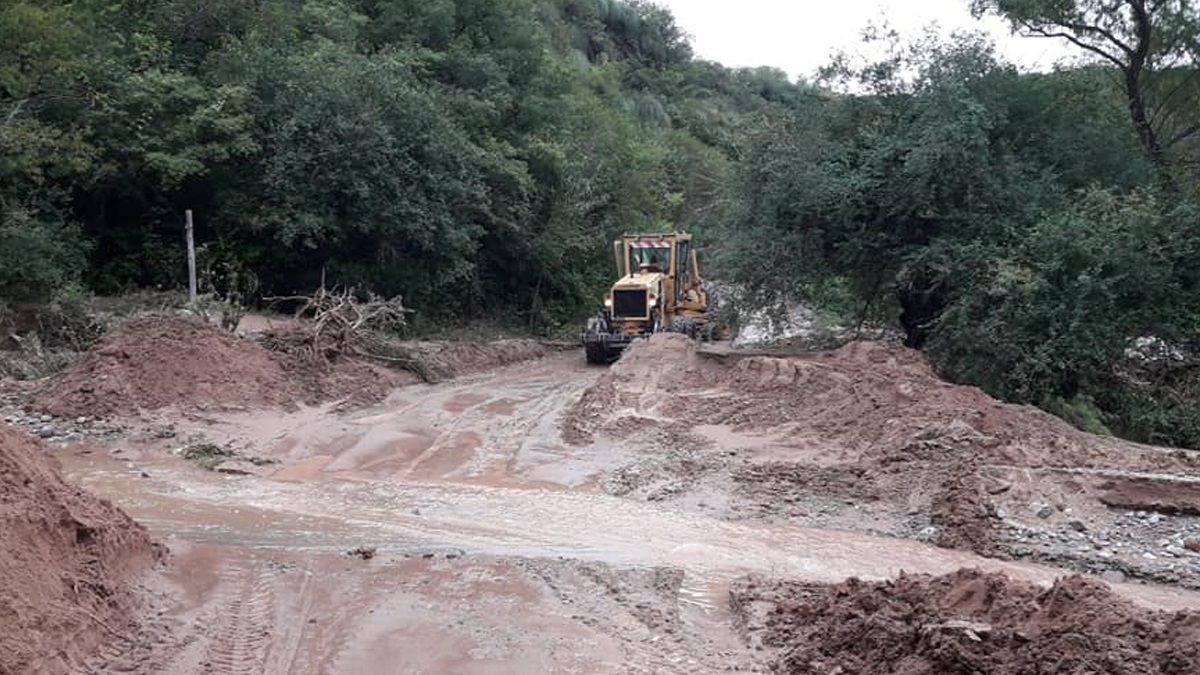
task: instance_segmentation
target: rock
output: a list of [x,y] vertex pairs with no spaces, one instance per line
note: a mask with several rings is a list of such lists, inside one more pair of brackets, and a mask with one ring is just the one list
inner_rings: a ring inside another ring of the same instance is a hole
[[1160,514],[1156,513],[1149,516],[1148,521],[1152,526],[1158,524],[1164,520],[1164,516]]
[[1086,532],[1087,528],[1085,524],[1080,520],[1076,519],[1068,522],[1068,526],[1072,529],[1076,531],[1081,533]]
[[1126,575],[1122,572],[1118,570],[1107,570],[1101,574],[1101,578],[1105,581],[1111,583],[1124,583],[1126,580]]
[[986,487],[986,491],[992,495],[997,495],[1008,491],[1012,488],[1012,484],[1006,481],[996,480],[992,480]]
[[44,439],[48,439],[58,435],[57,432],[53,427],[47,425],[41,427],[37,430],[37,434],[40,438]]
[[50,415],[44,414],[40,416],[39,421],[43,423],[47,423],[52,421],[53,418]]
[[1196,553],[1200,553],[1200,539],[1196,538],[1187,538],[1183,543],[1183,548],[1189,551]]
[[363,560],[369,560],[375,557],[377,553],[377,549],[374,547],[361,546],[351,550],[346,551],[346,555],[358,557]]
[[1054,513],[1054,509],[1051,505],[1044,503],[1038,503],[1036,502],[1030,505],[1030,509],[1033,514],[1039,518],[1044,519],[1048,518]]
[[86,424],[89,420],[89,418],[85,416],[81,416],[76,418],[75,422],[78,424]]
[[994,510],[994,514],[996,518],[1000,520],[1004,520],[1007,518],[1007,514],[1006,510],[1002,507],[997,506]]

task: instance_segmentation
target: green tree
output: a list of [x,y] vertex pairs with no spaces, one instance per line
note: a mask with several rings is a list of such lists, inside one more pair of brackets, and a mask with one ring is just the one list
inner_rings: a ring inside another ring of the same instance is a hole
[[991,12],[1008,19],[1016,32],[1028,36],[1065,40],[1119,73],[1127,103],[1130,119],[1138,138],[1151,161],[1165,173],[1168,165],[1168,151],[1200,132],[1200,118],[1196,113],[1200,99],[1200,82],[1196,79],[1200,64],[1200,10],[1189,0],[972,0],[972,11],[978,15]]

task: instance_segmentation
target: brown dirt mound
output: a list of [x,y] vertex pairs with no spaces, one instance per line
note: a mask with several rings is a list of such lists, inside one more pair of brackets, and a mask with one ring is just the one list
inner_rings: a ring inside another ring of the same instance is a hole
[[510,339],[488,342],[410,342],[411,347],[420,354],[433,379],[449,379],[546,356],[554,352],[577,348],[575,344],[571,343],[525,339]]
[[1166,452],[1138,453],[1133,466],[1127,451],[1134,444],[1085,434],[1058,418],[1033,407],[1000,403],[976,387],[956,385],[941,380],[920,352],[886,343],[855,342],[829,353],[790,358],[751,356],[720,363],[696,351],[694,344],[678,335],[659,335],[631,346],[621,360],[600,380],[602,386],[614,382],[618,391],[613,407],[639,401],[668,416],[698,423],[720,423],[751,430],[785,427],[795,432],[826,441],[833,455],[871,457],[882,462],[904,461],[922,452],[916,445],[964,445],[983,450],[989,462],[1033,466],[1069,466],[1144,471],[1191,469],[1200,476],[1200,466],[1183,456]]
[[869,583],[854,580],[831,586],[766,582],[753,578],[738,583],[733,594],[734,606],[743,610],[765,600],[768,605],[763,643],[782,648],[774,665],[776,672],[792,674],[893,675],[1035,675],[1045,673],[1080,675],[1182,675],[1200,672],[1200,612],[1161,613],[1144,610],[1117,596],[1104,584],[1079,577],[1061,579],[1048,591],[998,575],[963,569],[947,576],[903,575],[895,581]]
[[[344,357],[328,358],[290,352],[285,348],[270,350],[255,342],[233,335],[193,317],[160,314],[135,318],[116,329],[82,359],[51,379],[34,401],[35,408],[59,416],[113,417],[176,406],[203,409],[271,407],[343,399],[353,406],[378,402],[396,387],[418,381],[414,375],[360,359]],[[541,357],[564,346],[560,344],[531,340],[508,340],[489,343],[405,343],[404,348],[421,359],[424,371],[438,380]]]
[[[980,466],[1056,467],[1200,475],[1196,456],[1087,434],[1036,408],[1000,403],[977,388],[942,382],[920,352],[890,344],[858,342],[829,353],[784,357],[725,354],[711,356],[680,335],[660,335],[632,345],[619,362],[586,391],[561,422],[565,440],[584,444],[620,416],[633,414],[688,424],[725,424],[738,430],[783,436],[796,452],[795,460],[775,454],[772,464],[751,464],[733,473],[742,491],[773,504],[790,489],[805,490],[805,473],[817,469],[844,475],[846,485],[838,489],[848,498],[924,505],[936,530],[935,543],[992,554],[996,520],[990,516]],[[796,476],[790,487],[774,477]]]
[[78,659],[87,655],[114,632],[131,624],[136,602],[129,589],[130,580],[147,569],[161,553],[142,527],[110,504],[64,482],[40,441],[0,424],[0,673],[54,673],[78,670]]
[[150,315],[131,320],[108,334],[101,343],[78,362],[53,378],[35,401],[36,407],[52,414],[63,416],[110,416],[179,405],[202,408],[241,407],[281,405],[300,398],[298,388],[277,360],[259,345],[221,330],[198,319],[172,315]]

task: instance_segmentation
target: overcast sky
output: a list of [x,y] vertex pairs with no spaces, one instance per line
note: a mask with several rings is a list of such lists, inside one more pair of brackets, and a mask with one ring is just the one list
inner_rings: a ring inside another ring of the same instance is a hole
[[873,21],[884,19],[902,34],[913,34],[934,21],[945,34],[960,29],[981,29],[995,37],[1001,55],[1025,68],[1047,70],[1063,55],[1073,54],[1056,40],[1025,38],[1010,35],[1007,25],[995,17],[977,21],[970,14],[968,0],[656,0],[659,4],[669,7],[684,30],[692,36],[692,44],[699,57],[735,67],[768,65],[781,68],[793,76],[809,76],[828,61],[830,55],[842,49],[852,52],[859,44],[862,29]]

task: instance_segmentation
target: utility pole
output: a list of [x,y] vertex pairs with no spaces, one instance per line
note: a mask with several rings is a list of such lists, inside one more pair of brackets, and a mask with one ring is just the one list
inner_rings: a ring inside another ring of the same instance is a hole
[[186,209],[186,227],[185,225],[188,261],[189,283],[189,298],[190,306],[194,309],[197,303],[197,288],[196,261],[194,239],[193,214],[191,209]]

